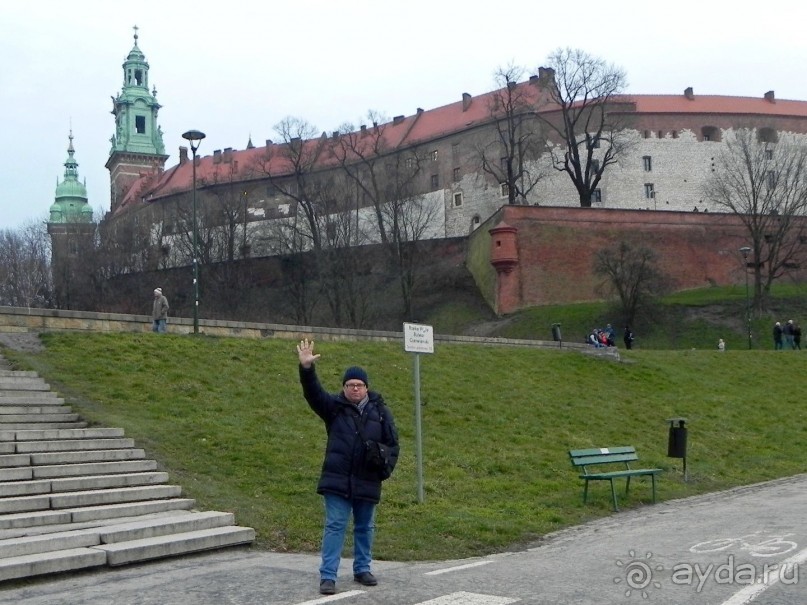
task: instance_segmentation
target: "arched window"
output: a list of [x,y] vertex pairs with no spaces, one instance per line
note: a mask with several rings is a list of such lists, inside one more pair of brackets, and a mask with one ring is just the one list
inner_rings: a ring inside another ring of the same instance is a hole
[[472,216],[469,233],[470,232],[472,232],[476,230],[480,224],[481,220],[479,214]]

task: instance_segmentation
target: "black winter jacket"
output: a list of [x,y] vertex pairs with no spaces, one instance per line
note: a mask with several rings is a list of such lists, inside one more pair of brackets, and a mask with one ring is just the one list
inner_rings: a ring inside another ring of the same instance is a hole
[[[351,402],[341,393],[331,395],[321,387],[313,365],[309,369],[298,367],[304,396],[312,410],[324,420],[327,433],[327,441],[324,460],[317,490],[318,494],[331,493],[350,499],[365,500],[378,503],[381,495],[381,482],[389,476],[394,468],[399,454],[398,436],[393,417],[379,393],[368,391],[369,400],[360,416],[357,406]],[[365,448],[356,424],[361,422],[364,438],[382,443],[390,447],[390,460],[386,470],[382,471],[367,468],[365,461]]]

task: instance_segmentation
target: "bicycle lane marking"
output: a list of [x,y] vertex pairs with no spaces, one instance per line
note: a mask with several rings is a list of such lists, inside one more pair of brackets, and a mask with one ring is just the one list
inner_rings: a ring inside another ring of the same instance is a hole
[[[754,600],[766,590],[781,580],[781,574],[777,573],[775,574],[770,574],[761,583],[748,586],[734,594],[732,597],[722,603],[721,605],[744,605]],[[796,566],[803,564],[807,559],[807,548],[784,560],[779,563],[780,569],[795,565]]]

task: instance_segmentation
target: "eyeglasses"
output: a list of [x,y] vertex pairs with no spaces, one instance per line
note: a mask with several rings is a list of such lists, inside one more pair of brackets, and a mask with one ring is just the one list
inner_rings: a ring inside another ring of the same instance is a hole
[[347,383],[343,386],[348,389],[357,389],[366,388],[366,385],[363,383]]

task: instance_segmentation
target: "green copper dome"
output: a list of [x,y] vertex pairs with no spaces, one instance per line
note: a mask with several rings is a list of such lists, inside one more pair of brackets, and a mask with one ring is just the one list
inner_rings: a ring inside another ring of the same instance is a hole
[[93,212],[88,203],[86,185],[78,181],[78,164],[74,157],[73,136],[71,131],[69,136],[68,157],[64,165],[65,167],[64,179],[61,183],[57,182],[54,204],[50,207],[50,218],[49,223],[53,224],[76,223],[92,223]]

